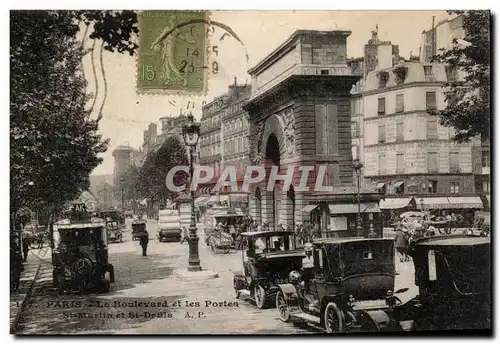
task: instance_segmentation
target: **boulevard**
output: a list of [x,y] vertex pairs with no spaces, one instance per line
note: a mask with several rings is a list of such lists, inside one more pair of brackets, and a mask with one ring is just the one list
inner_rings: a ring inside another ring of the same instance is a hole
[[[29,263],[42,263],[42,269],[35,283],[34,290],[21,316],[17,334],[197,334],[307,334],[320,332],[313,327],[306,324],[295,325],[281,322],[274,307],[259,310],[252,302],[235,298],[232,281],[233,271],[242,270],[241,251],[233,250],[228,254],[211,252],[204,243],[203,227],[198,225],[201,267],[218,272],[219,277],[211,280],[199,281],[182,281],[175,275],[174,270],[187,267],[188,245],[175,242],[161,243],[156,240],[156,221],[149,219],[147,225],[150,238],[147,257],[143,257],[138,241],[131,241],[131,231],[124,231],[124,242],[109,244],[109,258],[115,269],[115,281],[109,294],[69,295],[60,296],[52,286],[52,268],[49,250],[34,250],[29,253]],[[396,258],[397,274],[395,289],[406,287],[410,290],[400,296],[403,302],[418,294],[413,282],[413,262],[400,263]]]

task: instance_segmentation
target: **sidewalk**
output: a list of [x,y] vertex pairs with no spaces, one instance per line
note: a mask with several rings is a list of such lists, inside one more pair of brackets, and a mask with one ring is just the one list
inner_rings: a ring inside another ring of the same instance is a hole
[[42,262],[30,253],[26,263],[24,263],[24,271],[21,273],[20,284],[18,291],[10,293],[10,333],[14,335],[24,306],[26,301],[31,294],[35,280],[41,269]]

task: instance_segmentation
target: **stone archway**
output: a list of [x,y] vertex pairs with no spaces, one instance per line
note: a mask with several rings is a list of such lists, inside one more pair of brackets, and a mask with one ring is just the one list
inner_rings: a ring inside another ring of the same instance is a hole
[[[283,182],[279,181],[272,185],[268,185],[270,173],[273,166],[278,166],[280,169],[284,167],[284,159],[291,157],[294,153],[294,147],[290,146],[290,132],[294,130],[292,117],[294,113],[290,110],[282,113],[273,115],[268,118],[261,127],[261,133],[257,136],[256,149],[259,164],[265,168],[266,172],[266,177],[261,186],[262,199],[261,203],[262,207],[262,222],[267,224],[271,230],[276,230],[279,224],[285,224],[291,227],[294,222],[294,216],[295,200],[288,197],[288,190],[282,190]],[[279,174],[285,173],[281,170]]]

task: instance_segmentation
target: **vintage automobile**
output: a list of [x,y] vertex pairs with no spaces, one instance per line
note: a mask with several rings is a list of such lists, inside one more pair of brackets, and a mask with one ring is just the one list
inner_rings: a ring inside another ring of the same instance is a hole
[[244,271],[233,272],[233,285],[235,292],[237,298],[244,295],[249,297],[254,300],[258,308],[264,308],[267,302],[275,300],[275,296],[279,289],[277,284],[288,282],[288,275],[290,271],[300,269],[302,265],[302,260],[305,256],[304,249],[293,249],[294,237],[294,233],[287,231],[263,231],[259,232],[250,232],[242,233],[242,236],[247,240],[248,250],[241,250]]
[[55,223],[53,231],[54,248],[52,252],[53,272],[53,285],[60,293],[77,291],[82,294],[94,289],[104,292],[110,291],[110,284],[114,282],[114,266],[108,262],[108,245],[106,225],[104,220],[87,216],[84,205],[77,208],[78,215],[70,218],[61,220]]
[[293,270],[290,274],[290,283],[278,285],[279,290],[276,296],[276,306],[280,320],[284,322],[306,322],[320,327],[328,333],[357,332],[401,331],[401,325],[390,317],[390,312],[393,305],[401,302],[395,294],[407,291],[405,288],[394,293],[395,267],[393,239],[363,238],[357,238],[323,238],[314,240],[312,254],[314,266],[301,273]]
[[110,242],[123,242],[123,234],[118,222],[114,221],[110,218],[106,219],[106,225],[108,240]]
[[118,211],[113,209],[98,209],[95,214],[95,217],[103,219],[111,218],[112,221],[116,221],[119,225],[121,227],[123,227],[125,223],[124,222],[124,218],[122,214]]
[[147,233],[147,225],[145,220],[135,220],[131,223],[132,231],[132,240],[134,241],[139,239],[143,234]]
[[490,258],[491,246],[489,237],[473,235],[446,235],[422,238],[412,244],[409,252],[413,259],[415,270],[415,283],[419,289],[419,295],[407,302],[394,306],[393,317],[399,321],[409,321],[412,325],[410,329],[415,330],[491,329],[491,262]]
[[182,239],[182,232],[180,226],[180,219],[178,210],[174,209],[164,209],[158,211],[157,236],[159,242],[168,241],[176,241],[180,242]]

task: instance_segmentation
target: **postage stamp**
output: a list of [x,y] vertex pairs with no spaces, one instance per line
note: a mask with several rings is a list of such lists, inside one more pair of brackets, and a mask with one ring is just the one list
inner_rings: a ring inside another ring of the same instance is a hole
[[192,93],[203,94],[206,90],[206,55],[205,22],[209,16],[209,12],[202,11],[157,10],[159,11],[145,11],[138,13],[139,27],[139,59],[137,75],[137,90],[141,93],[163,93],[167,94]]

